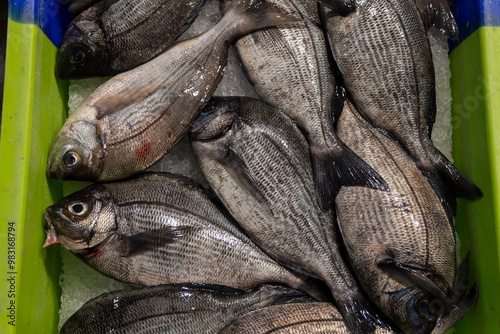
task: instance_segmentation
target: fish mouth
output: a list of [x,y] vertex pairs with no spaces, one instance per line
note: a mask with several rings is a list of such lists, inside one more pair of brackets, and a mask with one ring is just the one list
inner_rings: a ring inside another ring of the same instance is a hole
[[42,247],[44,248],[55,245],[60,244],[58,240],[56,231],[48,213],[45,213],[45,218],[49,226],[49,227],[47,231],[47,237],[45,242],[43,246]]

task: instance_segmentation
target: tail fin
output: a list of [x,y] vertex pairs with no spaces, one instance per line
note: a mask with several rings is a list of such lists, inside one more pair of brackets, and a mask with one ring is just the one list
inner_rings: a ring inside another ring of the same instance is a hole
[[317,201],[321,209],[325,212],[332,207],[336,196],[339,191],[341,186],[365,186],[386,191],[389,190],[389,186],[376,171],[358,156],[346,145],[338,138],[337,143],[340,148],[337,152],[322,150],[316,150],[311,145],[311,153],[316,194]]
[[453,218],[456,214],[457,203],[455,193],[452,188],[450,188],[440,175],[436,175],[436,174],[425,170],[421,170],[423,174],[429,183],[440,200],[448,216],[451,225],[453,228]]
[[455,193],[456,197],[460,198],[464,198],[468,200],[474,201],[479,199],[483,197],[482,191],[469,179],[464,175],[448,160],[443,156],[442,157],[444,163],[442,168],[438,169],[441,174],[445,178],[449,181],[452,188]]
[[421,14],[426,29],[428,29],[433,25],[441,31],[450,38],[456,41],[460,40],[459,39],[459,31],[454,17],[450,8],[447,0],[416,0],[415,3]]
[[318,279],[309,277],[303,277],[303,283],[298,286],[297,285],[297,289],[307,294],[315,299],[319,301],[326,302],[332,302],[333,300],[329,289],[327,285],[322,281]]
[[362,334],[373,333],[377,327],[385,328],[391,330],[393,330],[372,307],[365,299],[360,296],[357,298],[350,297],[348,301],[338,302],[337,300],[338,308],[343,317],[346,326],[351,333],[356,334]]
[[295,18],[279,11],[278,9],[268,2],[264,0],[233,0],[230,5],[221,22],[224,21],[232,27],[228,29],[233,37],[235,39],[243,35],[259,29],[271,26],[302,22],[302,19]]

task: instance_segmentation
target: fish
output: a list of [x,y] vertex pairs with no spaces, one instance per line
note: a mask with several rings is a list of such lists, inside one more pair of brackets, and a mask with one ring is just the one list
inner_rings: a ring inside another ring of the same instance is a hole
[[[160,0],[107,0],[98,2],[74,18],[65,32],[62,42],[57,52],[55,70],[56,77],[63,79],[77,79],[98,76],[109,76],[124,72],[140,65],[159,55],[171,46],[177,39],[194,21],[205,2],[204,0],[188,1]],[[76,6],[82,2],[76,2],[69,7]]]
[[73,15],[75,15],[81,12],[91,6],[97,2],[101,1],[103,0],[59,0],[59,2],[63,5],[67,6],[68,12]]
[[357,0],[355,11],[344,17],[337,15],[323,5],[322,16],[327,29],[330,45],[350,98],[360,112],[373,124],[386,131],[398,141],[411,156],[433,186],[435,191],[453,215],[456,211],[456,197],[477,200],[483,196],[481,190],[452,164],[434,145],[431,139],[431,135],[436,113],[435,75],[431,52],[424,23],[414,0],[379,0],[361,1]]
[[308,145],[303,135],[290,119],[279,110],[260,100],[243,97],[213,97],[203,109],[190,130],[190,137],[193,151],[204,175],[217,196],[242,228],[258,246],[281,264],[295,271],[323,280],[328,287],[349,329],[354,333],[370,333],[377,325],[385,326],[361,294],[361,290],[340,253],[334,218],[332,210],[323,213],[315,199],[314,185]]
[[60,334],[71,334],[128,333],[168,333],[173,334],[188,333],[192,334],[203,333],[216,333],[232,321],[246,313],[262,307],[289,302],[306,302],[311,300],[298,291],[278,285],[263,285],[244,291],[221,286],[184,284],[180,285],[165,285],[153,287],[116,291],[103,294],[87,302],[65,322],[61,329]]
[[352,268],[368,296],[404,333],[431,333],[439,322],[449,329],[468,312],[477,299],[477,287],[473,287],[466,296],[468,257],[457,268],[455,233],[452,218],[446,211],[439,198],[412,159],[399,144],[368,123],[355,109],[353,104],[347,102],[336,126],[339,137],[378,172],[388,183],[391,190],[387,192],[361,187],[346,187],[341,189],[336,199],[337,220]]
[[[342,185],[365,185],[372,188],[387,189],[387,185],[374,170],[351,151],[335,134],[334,116],[341,111],[344,98],[342,88],[338,86],[330,66],[326,41],[321,27],[316,1],[294,0],[274,0],[270,2],[288,15],[305,20],[304,22],[283,26],[271,27],[253,32],[237,40],[235,46],[240,62],[259,96],[268,103],[279,109],[292,119],[306,134],[309,143],[317,200],[322,210],[326,211],[333,206],[335,196]],[[226,10],[231,1],[221,0],[222,12]]]
[[[218,334],[259,334],[274,333],[279,334],[292,333],[307,333],[336,334],[350,334],[340,314],[333,304],[324,302],[306,302],[304,303],[291,303],[269,306],[252,311],[242,316],[221,330]],[[383,328],[377,328],[374,333],[377,334],[389,334],[394,332]]]
[[322,290],[313,285],[314,281],[307,281],[281,266],[256,246],[238,227],[201,186],[189,179],[178,175],[166,173],[142,173],[131,179],[112,183],[94,184],[62,199],[46,209],[47,222],[49,227],[45,247],[59,244],[69,250],[85,263],[105,275],[129,284],[150,286],[162,284],[176,284],[185,282],[222,285],[240,289],[248,289],[259,284],[272,282],[286,285],[307,291],[319,299],[324,299]]
[[214,91],[221,79],[227,60],[228,47],[232,41],[241,35],[266,26],[294,22],[298,21],[279,12],[264,0],[236,0],[217,25],[205,33],[195,38],[178,43],[158,57],[132,70],[119,74],[102,84],[79,105],[63,125],[51,148],[46,171],[48,177],[63,180],[109,181],[126,178],[148,167],[160,158],[186,134],[192,120]]

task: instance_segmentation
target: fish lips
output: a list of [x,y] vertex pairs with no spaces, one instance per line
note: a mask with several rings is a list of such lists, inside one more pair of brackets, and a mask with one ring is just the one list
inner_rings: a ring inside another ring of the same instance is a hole
[[48,225],[46,241],[42,247],[44,248],[56,245],[60,243],[57,237],[57,233],[48,212],[46,212],[45,215],[46,221]]
[[190,132],[190,137],[195,140],[211,140],[223,137],[231,128],[239,110],[240,106],[240,99],[237,97],[213,97],[201,110],[200,115],[193,122]]

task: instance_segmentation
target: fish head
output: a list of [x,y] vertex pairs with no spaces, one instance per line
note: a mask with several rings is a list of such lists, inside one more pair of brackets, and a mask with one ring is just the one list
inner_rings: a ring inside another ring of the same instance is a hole
[[110,194],[104,186],[95,184],[62,199],[53,205],[47,207],[45,216],[48,224],[49,229],[47,233],[47,239],[44,247],[60,244],[64,247],[71,251],[75,251],[84,250],[95,247],[100,244],[116,231],[116,216],[113,201]]
[[60,132],[52,146],[46,171],[47,177],[63,180],[78,180],[95,181],[99,180],[103,168],[104,160],[104,150],[97,132],[96,126],[84,121],[77,121],[72,123],[69,127],[66,127]]
[[423,291],[417,287],[408,288],[389,294],[385,294],[381,301],[381,307],[384,313],[388,315],[400,329],[406,333],[423,334],[431,333],[435,327],[438,319],[444,310],[443,303],[433,298],[430,294]]
[[213,97],[203,108],[198,117],[193,123],[190,131],[190,135],[192,139],[201,141],[214,140],[228,135],[234,125],[239,123],[238,111],[240,108],[240,98],[236,97]]
[[104,70],[107,66],[108,55],[106,51],[106,47],[105,36],[97,21],[84,19],[72,22],[65,35],[62,43],[57,52],[55,71],[56,77],[63,79],[75,79],[89,77],[97,75],[106,75],[111,73],[105,73]]

